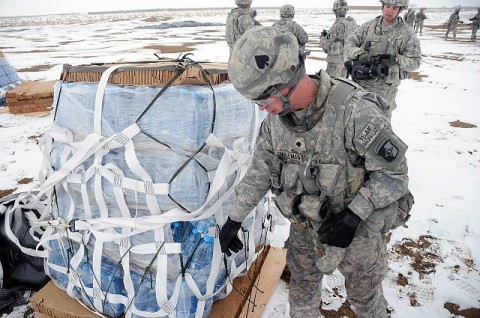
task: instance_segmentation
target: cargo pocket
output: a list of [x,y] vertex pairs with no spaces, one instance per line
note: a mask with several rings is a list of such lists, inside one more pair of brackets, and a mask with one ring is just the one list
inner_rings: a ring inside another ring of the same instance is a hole
[[322,164],[320,168],[319,175],[317,182],[321,192],[322,193],[327,196],[336,196],[343,193],[346,187],[346,183],[345,176],[344,167],[334,164]]
[[284,189],[285,190],[296,194],[300,194],[302,191],[302,185],[300,181],[299,182],[298,172],[300,168],[300,165],[293,164],[289,164],[285,166],[284,166],[282,170],[281,177],[281,182]]

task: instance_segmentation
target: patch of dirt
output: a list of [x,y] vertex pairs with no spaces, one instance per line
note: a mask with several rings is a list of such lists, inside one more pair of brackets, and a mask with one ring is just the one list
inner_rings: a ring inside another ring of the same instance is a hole
[[463,54],[461,54],[448,52],[444,54],[446,55],[432,55],[433,58],[446,59],[446,60],[463,61],[465,58]]
[[31,178],[23,178],[17,181],[19,185],[20,184],[27,184],[32,182],[34,180]]
[[461,310],[459,309],[459,305],[452,303],[448,302],[444,304],[444,308],[448,310],[451,314],[462,316],[466,318],[476,318],[480,317],[480,308],[470,308]]
[[477,126],[473,124],[468,123],[457,120],[456,121],[450,122],[449,121],[450,126],[460,128],[476,128]]
[[308,59],[323,61],[326,61],[326,58],[322,57],[310,57],[309,55]]
[[39,134],[37,135],[33,135],[28,137],[29,140],[33,140],[37,142],[39,141],[39,140],[43,135],[44,134]]
[[49,70],[52,66],[50,65],[38,65],[36,66],[30,67],[28,68],[18,69],[17,72],[36,72]]
[[204,44],[202,43],[196,42],[198,43],[184,43],[181,45],[156,45],[146,46],[143,48],[148,49],[152,49],[158,51],[165,54],[168,53],[179,53],[193,51],[195,45],[200,44]]
[[404,286],[408,285],[408,280],[403,274],[399,273],[397,277],[397,280],[396,281],[398,285]]
[[6,190],[0,190],[0,198],[7,196],[13,193],[16,189],[10,189]]
[[422,82],[423,80],[421,79],[428,77],[427,75],[423,75],[419,73],[421,72],[409,72],[408,74],[408,78],[411,79],[416,80]]
[[160,17],[162,18],[158,17],[152,16],[148,18],[147,18],[141,21],[154,23],[157,22],[166,21],[172,19],[169,17]]
[[323,310],[320,306],[320,311],[322,315],[326,318],[343,318],[341,317],[355,318],[357,317],[355,313],[352,310],[348,301],[345,301],[342,305],[338,310]]
[[440,257],[428,251],[428,249],[437,239],[429,235],[421,235],[417,241],[412,240],[407,238],[396,244],[393,248],[397,254],[402,255],[409,256],[412,260],[411,267],[420,274],[420,277],[423,277],[423,275],[432,273],[436,271],[435,267],[441,261]]

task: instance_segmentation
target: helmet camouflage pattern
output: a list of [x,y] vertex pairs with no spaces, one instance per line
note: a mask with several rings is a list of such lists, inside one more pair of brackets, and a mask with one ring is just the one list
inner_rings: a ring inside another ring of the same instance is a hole
[[280,14],[281,16],[285,15],[289,15],[294,16],[295,12],[293,5],[287,4],[285,5],[283,5],[280,10]]
[[297,38],[290,32],[280,28],[261,26],[257,26],[246,31],[234,44],[230,57],[228,65],[228,73],[230,80],[235,88],[247,99],[256,99],[264,94],[270,87],[283,86],[277,90],[293,86],[290,82],[300,74],[299,69],[303,69],[303,61],[300,57],[300,53]]
[[409,1],[407,0],[381,0],[379,1],[383,4],[394,6],[397,6],[405,8],[408,8]]
[[348,7],[347,1],[345,0],[335,0],[335,2],[333,4],[333,11],[336,11],[337,9],[346,8]]
[[240,5],[250,5],[252,4],[252,0],[235,0],[235,4]]

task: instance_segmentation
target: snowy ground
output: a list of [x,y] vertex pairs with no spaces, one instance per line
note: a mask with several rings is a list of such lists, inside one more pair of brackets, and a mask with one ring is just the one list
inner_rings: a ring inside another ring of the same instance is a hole
[[[393,126],[397,133],[409,146],[407,154],[410,171],[410,186],[416,201],[408,227],[396,230],[391,236],[389,246],[390,271],[384,283],[386,298],[394,309],[393,317],[421,318],[426,317],[480,317],[480,195],[480,107],[479,98],[480,68],[480,42],[469,42],[470,28],[460,28],[457,41],[443,41],[444,30],[428,26],[443,24],[452,10],[426,10],[428,18],[421,41],[423,56],[422,65],[413,78],[404,81],[400,87],[397,99],[398,108],[393,115]],[[192,21],[204,23],[224,24],[227,10],[203,10],[198,12],[174,11],[109,15],[52,16],[16,19],[0,19],[0,49],[24,80],[58,80],[63,63],[76,65],[97,62],[137,61],[155,59],[154,53],[175,58],[181,53],[194,52],[194,59],[227,62],[228,49],[224,40],[224,26],[207,26],[161,29],[137,27],[156,26],[165,23]],[[36,139],[49,129],[52,118],[50,114],[32,117],[0,113],[0,193],[27,190],[36,185],[41,156],[36,144]],[[312,73],[326,66],[325,55],[318,46],[318,34],[332,24],[334,17],[330,10],[314,9],[300,9],[294,19],[305,28],[311,37],[306,49],[312,51],[307,61],[307,70]],[[325,317],[353,317],[346,303],[341,274],[336,272],[324,281],[323,305]],[[273,296],[262,317],[288,317],[288,285],[280,280]],[[257,17],[262,24],[269,25],[277,18],[277,10],[260,10]],[[376,16],[380,12],[364,10],[349,12],[360,24]],[[464,22],[475,15],[476,10],[462,10],[460,16]],[[9,316],[22,315],[21,309]]]

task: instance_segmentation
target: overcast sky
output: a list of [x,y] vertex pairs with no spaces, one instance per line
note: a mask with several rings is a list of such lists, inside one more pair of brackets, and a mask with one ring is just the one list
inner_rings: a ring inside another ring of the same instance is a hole
[[[35,15],[100,11],[110,11],[134,9],[178,8],[221,7],[234,7],[234,0],[206,0],[202,1],[194,0],[177,0],[174,5],[171,1],[159,0],[138,0],[134,1],[128,0],[32,0],[0,0],[0,17],[24,15]],[[264,7],[281,6],[288,3],[298,7],[331,7],[334,0],[324,0],[320,1],[304,0],[253,0],[253,7]],[[479,6],[479,0],[414,0],[409,3],[414,3],[418,6],[431,7],[452,7],[457,5],[468,6]],[[349,5],[379,5],[379,0],[348,0]]]

